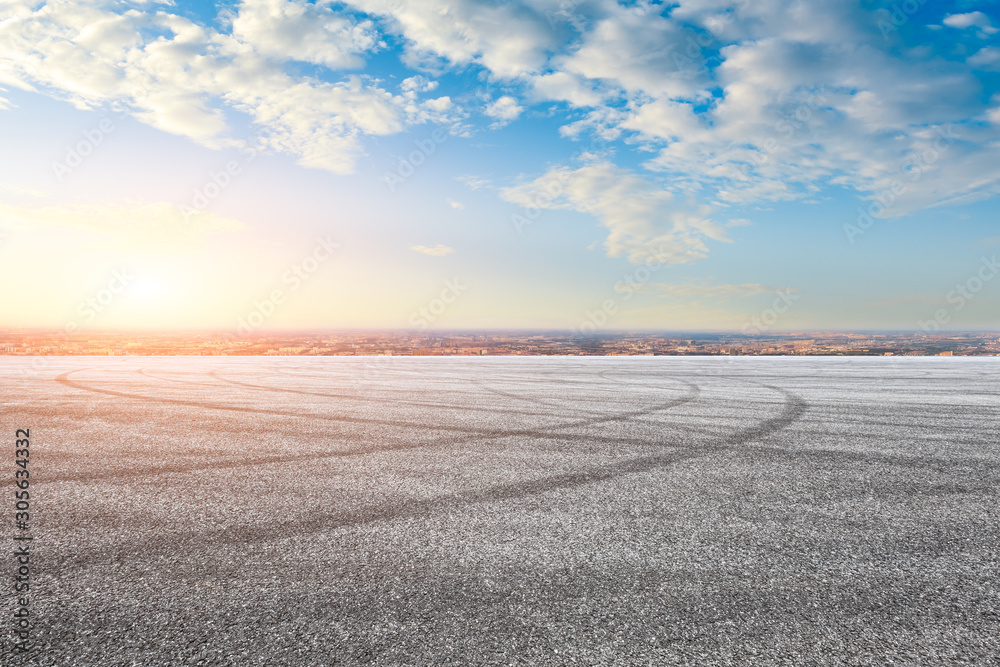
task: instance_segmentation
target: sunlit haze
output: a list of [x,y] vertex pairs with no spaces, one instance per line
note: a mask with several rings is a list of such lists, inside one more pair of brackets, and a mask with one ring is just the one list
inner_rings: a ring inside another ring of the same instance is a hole
[[357,0],[342,3],[266,0],[229,3],[6,0],[0,4],[0,243],[4,326],[68,330],[161,329],[277,330],[329,328],[779,331],[817,329],[996,329],[1000,323],[999,243],[995,196],[1000,190],[1000,6],[995,2],[908,3],[681,0],[677,2]]

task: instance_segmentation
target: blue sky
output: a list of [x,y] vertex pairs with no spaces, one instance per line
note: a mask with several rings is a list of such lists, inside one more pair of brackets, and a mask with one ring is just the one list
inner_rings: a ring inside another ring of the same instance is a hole
[[[1000,283],[991,267],[1000,248],[995,199],[1000,187],[1000,5],[996,2],[895,2],[701,0],[688,2],[358,0],[342,3],[254,0],[226,3],[4,1],[0,13],[0,270],[5,274],[5,325],[108,328],[473,328],[712,330],[917,329],[932,320],[943,329],[1000,328]],[[759,319],[778,302],[784,305],[774,322]],[[83,305],[102,295],[99,311]]]

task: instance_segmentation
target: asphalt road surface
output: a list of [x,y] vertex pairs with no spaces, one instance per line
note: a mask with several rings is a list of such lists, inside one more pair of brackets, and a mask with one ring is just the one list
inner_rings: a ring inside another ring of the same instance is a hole
[[337,664],[908,665],[1000,665],[1000,359],[854,358],[6,358],[0,358],[0,397],[6,437],[3,488],[14,489],[14,429],[31,428],[31,653],[12,654],[15,513],[11,493],[3,504],[2,665],[333,665]]

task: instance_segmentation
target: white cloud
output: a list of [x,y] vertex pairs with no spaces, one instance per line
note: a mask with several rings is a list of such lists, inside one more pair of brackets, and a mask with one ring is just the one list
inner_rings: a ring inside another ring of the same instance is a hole
[[558,71],[536,76],[531,79],[534,94],[536,98],[542,100],[565,101],[577,107],[596,106],[602,102],[604,95],[597,91],[580,76]]
[[429,80],[420,75],[405,78],[400,84],[400,89],[405,92],[426,92],[434,90],[438,87],[438,82]]
[[456,179],[463,183],[472,190],[477,190],[491,186],[491,181],[473,175],[457,176]]
[[[484,68],[476,74],[506,92],[482,109],[496,128],[522,115],[528,103],[551,100],[569,106],[572,114],[560,130],[567,139],[625,140],[650,153],[645,166],[674,191],[724,205],[811,197],[830,184],[873,196],[907,176],[905,166],[935,145],[934,127],[956,126],[960,133],[896,200],[889,214],[897,216],[924,206],[993,195],[1000,180],[994,147],[1000,139],[996,102],[985,101],[978,70],[1000,69],[1000,53],[994,45],[980,49],[963,63],[931,46],[891,50],[870,8],[840,0],[754,0],[679,0],[675,3],[539,0],[513,0],[501,3],[470,0],[351,0],[348,5],[369,15],[358,18],[335,4],[302,0],[245,0],[230,15],[232,34],[197,24],[164,5],[120,7],[95,1],[57,0],[41,5],[27,1],[5,4],[5,19],[0,24],[0,82],[64,98],[81,108],[119,106],[151,125],[213,147],[240,143],[231,130],[237,114],[247,114],[269,149],[293,155],[305,166],[350,173],[364,153],[365,137],[392,134],[421,123],[443,124],[455,135],[469,135],[471,114],[461,96],[428,98],[438,84],[423,74],[409,76],[390,92],[376,79],[339,72],[363,64],[365,55],[384,47],[381,30],[400,36],[410,63],[433,63],[441,69]],[[984,12],[947,15],[943,25],[986,33],[996,30]],[[325,68],[323,77],[299,74],[295,60]],[[589,158],[608,159],[612,151],[587,146]]]
[[458,210],[464,209],[466,207],[461,202],[455,201],[451,199],[447,199],[447,202],[451,208]]
[[[1000,139],[995,128],[966,122],[978,117],[995,120],[996,108],[983,104],[980,83],[967,66],[935,57],[933,51],[891,53],[867,10],[834,0],[803,3],[778,0],[734,4],[723,0],[681,0],[671,12],[649,4],[591,12],[577,50],[552,57],[553,72],[531,79],[536,95],[544,99],[560,99],[587,109],[584,116],[561,128],[566,137],[608,140],[629,136],[655,155],[644,166],[665,173],[673,189],[731,204],[810,198],[827,185],[847,186],[865,195],[879,195],[901,180],[906,184],[885,215],[896,216],[961,197],[988,197],[999,188],[1000,170],[988,147]],[[971,67],[995,68],[998,57],[989,46],[969,59]],[[989,28],[986,16],[966,15],[949,22]],[[933,161],[920,165],[918,182],[912,181],[914,161],[929,154]],[[544,89],[538,81],[559,82],[568,92]],[[704,60],[704,47],[720,49],[717,61]],[[945,128],[950,137],[943,151],[935,128]],[[709,34],[694,34],[682,24],[703,26]],[[580,5],[576,13],[590,13],[590,5]]]
[[486,115],[496,119],[492,127],[501,127],[509,123],[514,120],[523,112],[524,108],[518,105],[517,100],[511,96],[503,96],[488,104],[483,111]]
[[411,246],[411,250],[424,254],[432,256],[444,256],[449,254],[455,252],[455,249],[442,244],[438,244],[434,246],[417,245]]
[[966,29],[972,27],[980,28],[981,36],[988,36],[996,33],[998,29],[993,27],[988,16],[978,10],[973,12],[960,14],[953,14],[949,15],[943,20],[943,24],[950,27],[960,29]]
[[405,36],[411,63],[419,64],[427,61],[427,56],[442,58],[449,64],[479,63],[500,77],[513,78],[536,71],[546,62],[546,50],[557,46],[557,39],[545,17],[535,10],[520,3],[485,3],[472,0],[349,0],[349,4],[365,12],[389,18],[393,29]]
[[654,96],[685,97],[696,93],[698,81],[704,77],[704,63],[699,52],[688,56],[685,50],[685,34],[678,25],[660,14],[662,6],[641,4],[635,7],[619,8],[608,16],[601,19],[586,33],[579,48],[572,54],[553,60],[560,70],[589,79],[603,80],[632,94],[643,93]]
[[364,62],[359,54],[373,49],[379,42],[371,21],[357,22],[345,16],[334,14],[330,8],[302,1],[276,0],[242,0],[237,14],[232,22],[232,35],[261,54],[283,61],[290,59],[303,61],[338,69],[358,67]]
[[706,206],[693,209],[677,203],[671,193],[655,183],[604,161],[574,170],[563,167],[556,167],[533,181],[500,190],[503,199],[528,208],[573,210],[594,215],[609,232],[604,246],[611,257],[625,256],[634,263],[643,263],[651,260],[674,264],[686,263],[706,256],[708,249],[705,240],[730,241],[724,227],[708,218],[711,212]]
[[[724,93],[702,113],[695,115],[691,103],[656,100],[636,107],[618,126],[638,132],[658,153],[646,166],[669,173],[676,186],[699,192],[715,191],[718,201],[734,203],[805,198],[827,184],[847,186],[863,193],[880,193],[900,179],[906,182],[904,192],[895,197],[888,215],[899,215],[942,201],[974,184],[984,192],[991,192],[1000,176],[1000,166],[991,164],[983,145],[990,143],[990,130],[964,123],[971,109],[979,105],[979,84],[970,72],[952,63],[911,64],[862,45],[806,45],[773,38],[723,48],[724,61],[715,71]],[[932,161],[920,165],[919,186],[913,185],[911,165],[925,155],[933,155]],[[951,135],[943,145],[936,128],[952,128],[944,131]],[[968,169],[975,162],[978,176]]]
[[992,47],[984,47],[967,60],[968,63],[979,69],[995,71],[1000,70],[1000,48],[991,46]]
[[0,70],[6,70],[4,79],[66,99],[81,108],[121,107],[151,126],[215,147],[241,143],[230,134],[230,116],[235,112],[247,113],[258,128],[268,148],[297,156],[301,165],[349,174],[363,151],[362,136],[396,133],[410,123],[450,117],[450,99],[419,101],[413,96],[395,96],[357,75],[330,83],[285,72],[289,60],[300,60],[330,67],[347,67],[360,65],[359,52],[377,46],[372,23],[336,15],[329,9],[304,2],[253,0],[240,5],[232,20],[234,34],[224,34],[166,12],[146,13],[133,9],[120,14],[77,2],[54,2],[34,9],[27,5],[0,25]]
[[990,123],[996,125],[1000,125],[1000,103],[986,112],[986,117]]
[[690,104],[660,99],[637,105],[634,109],[620,124],[623,128],[636,131],[647,138],[659,140],[674,140],[683,139],[690,141],[703,134],[703,128]]

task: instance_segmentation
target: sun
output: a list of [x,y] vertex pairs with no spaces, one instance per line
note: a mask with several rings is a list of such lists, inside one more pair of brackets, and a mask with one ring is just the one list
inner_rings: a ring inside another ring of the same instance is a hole
[[174,290],[169,280],[161,276],[140,276],[127,289],[127,293],[132,299],[146,303],[151,302],[161,302],[169,299]]

